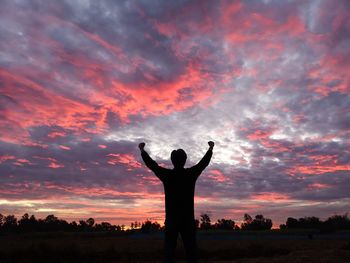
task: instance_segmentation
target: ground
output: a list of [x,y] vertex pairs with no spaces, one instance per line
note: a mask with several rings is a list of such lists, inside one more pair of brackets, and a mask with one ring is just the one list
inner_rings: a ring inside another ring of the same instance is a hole
[[[0,262],[123,262],[162,262],[162,249],[163,241],[161,235],[121,235],[94,233],[55,233],[47,234],[38,233],[32,234],[0,235]],[[316,236],[298,235],[292,236],[276,235],[235,235],[227,234],[222,235],[218,234],[210,235],[201,234],[198,236],[199,262],[221,262],[250,263],[254,262],[269,263],[279,262],[286,263],[291,262],[296,263],[301,262],[306,263],[310,262],[321,263],[332,262],[341,263],[350,262],[350,240],[347,235],[322,235]],[[184,254],[181,242],[180,241],[176,252],[178,262],[184,262]]]

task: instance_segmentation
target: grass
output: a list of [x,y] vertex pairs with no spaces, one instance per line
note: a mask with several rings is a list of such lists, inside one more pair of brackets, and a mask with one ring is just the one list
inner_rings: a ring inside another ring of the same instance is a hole
[[[150,236],[146,239],[129,236],[115,236],[108,234],[82,234],[66,233],[44,234],[28,234],[5,236],[0,236],[0,262],[97,262],[162,262],[162,254],[163,240],[157,236]],[[295,263],[302,262],[316,262],[320,263],[327,262],[350,262],[350,243],[349,239],[334,240],[322,239],[287,240],[283,239],[279,240],[261,238],[254,240],[231,240],[209,239],[203,238],[199,235],[198,245],[200,262],[240,262],[244,263],[259,262],[281,262],[286,263],[291,262]],[[180,241],[176,253],[178,262],[184,262],[184,250]]]

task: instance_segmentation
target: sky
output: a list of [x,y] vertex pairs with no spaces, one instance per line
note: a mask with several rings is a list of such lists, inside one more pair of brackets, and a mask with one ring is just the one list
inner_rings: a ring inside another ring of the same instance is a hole
[[230,218],[240,223],[244,214],[261,214],[273,220],[275,225],[285,222],[287,217],[319,216],[323,220],[333,215],[350,212],[350,97],[350,0],[302,0],[192,1],[162,1],[24,0],[0,0],[0,213],[21,216],[26,212],[41,218],[51,214],[70,221],[92,217],[96,220],[128,225],[133,221],[155,220],[164,223],[164,196],[162,183],[143,165],[137,145],[144,140],[146,149],[159,164],[171,168],[170,154],[173,149],[183,148],[188,154],[187,168],[197,163],[207,150],[209,140],[216,142],[211,163],[197,181],[195,203],[196,218],[202,213],[209,213],[214,221],[219,218]]

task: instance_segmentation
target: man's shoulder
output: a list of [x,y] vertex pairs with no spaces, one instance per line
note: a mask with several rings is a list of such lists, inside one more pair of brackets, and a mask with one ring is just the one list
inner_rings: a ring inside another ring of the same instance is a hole
[[191,173],[196,169],[196,165],[186,168],[185,169],[187,173]]
[[174,170],[161,166],[159,166],[159,170],[164,174],[172,174],[173,172],[172,171]]

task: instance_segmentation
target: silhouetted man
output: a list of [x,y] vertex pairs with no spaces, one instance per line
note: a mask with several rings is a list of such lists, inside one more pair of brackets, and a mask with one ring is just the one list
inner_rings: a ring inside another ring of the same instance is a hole
[[214,142],[208,141],[209,149],[199,163],[190,168],[184,168],[187,156],[183,149],[174,150],[171,154],[171,160],[174,166],[174,169],[167,169],[158,165],[148,154],[144,149],[146,143],[140,143],[139,146],[143,160],[148,168],[152,170],[155,174],[163,183],[165,195],[165,208],[166,212],[165,229],[165,262],[173,262],[174,255],[174,251],[176,247],[178,234],[180,233],[185,247],[187,262],[197,262],[196,257],[196,233],[194,213],[194,202],[195,184],[197,179],[202,172],[208,165],[211,159]]

